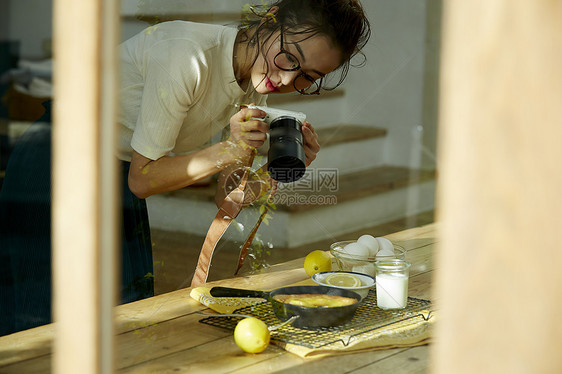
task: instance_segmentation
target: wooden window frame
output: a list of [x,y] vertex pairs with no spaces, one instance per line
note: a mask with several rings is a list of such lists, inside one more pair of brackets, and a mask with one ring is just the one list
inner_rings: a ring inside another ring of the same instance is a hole
[[562,369],[561,311],[562,255],[559,237],[562,207],[561,139],[562,135],[562,27],[562,1],[471,0],[444,2],[439,125],[439,181],[437,191],[438,218],[441,224],[434,288],[439,314],[431,367],[434,373],[560,373]]
[[53,373],[112,373],[114,369],[114,325],[113,310],[117,299],[116,294],[119,205],[117,162],[114,151],[116,142],[117,84],[117,46],[119,38],[119,0],[54,0],[54,49],[56,61],[54,72],[56,95],[54,102],[53,151],[53,210],[52,214],[53,232],[53,314],[55,326]]

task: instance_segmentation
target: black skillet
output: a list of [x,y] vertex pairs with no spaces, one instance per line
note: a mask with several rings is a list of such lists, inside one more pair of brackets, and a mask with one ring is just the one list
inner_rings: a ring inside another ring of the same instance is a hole
[[[263,298],[269,301],[277,318],[282,321],[286,321],[293,316],[298,316],[292,325],[299,328],[306,328],[329,327],[340,325],[349,321],[354,315],[360,303],[361,299],[360,295],[353,291],[323,286],[291,286],[277,289],[269,292],[241,289],[221,287],[215,287],[211,288],[210,293],[213,297],[242,297]],[[294,295],[296,294],[327,294],[353,298],[358,301],[350,305],[335,307],[308,307],[295,305],[284,303],[274,299],[275,295]]]

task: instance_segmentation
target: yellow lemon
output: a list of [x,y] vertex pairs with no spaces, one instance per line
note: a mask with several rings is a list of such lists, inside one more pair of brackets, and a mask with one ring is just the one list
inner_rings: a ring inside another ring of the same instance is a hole
[[319,272],[331,271],[332,262],[331,258],[328,252],[320,250],[314,250],[307,255],[304,262],[304,268],[307,275],[311,277],[315,274]]
[[341,287],[361,287],[361,280],[356,276],[352,274],[344,273],[332,273],[325,278],[324,282],[329,285]]
[[270,341],[270,333],[266,324],[259,319],[253,317],[249,317],[239,321],[234,331],[234,338],[237,345],[246,352],[251,353],[260,353],[266,349]]

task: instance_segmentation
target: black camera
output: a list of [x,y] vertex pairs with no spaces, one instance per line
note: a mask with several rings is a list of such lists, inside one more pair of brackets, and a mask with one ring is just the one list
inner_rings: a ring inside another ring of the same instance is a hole
[[303,144],[302,126],[306,118],[305,113],[289,111],[267,107],[256,106],[250,105],[249,108],[259,109],[267,113],[263,121],[269,124],[269,139],[268,164],[268,169],[273,179],[285,183],[290,183],[298,180],[306,173],[305,154]]

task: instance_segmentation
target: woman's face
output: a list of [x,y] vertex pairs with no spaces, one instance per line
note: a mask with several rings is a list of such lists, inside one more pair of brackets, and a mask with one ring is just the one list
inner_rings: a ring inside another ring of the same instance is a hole
[[[304,73],[314,80],[318,80],[335,69],[340,65],[341,55],[339,49],[335,48],[328,37],[323,35],[316,35],[309,37],[305,34],[292,35],[286,32],[283,37],[283,48],[297,59],[296,63],[300,64],[301,69],[294,71],[285,71],[276,66],[274,62],[275,57],[280,51],[281,43],[279,33],[271,37],[263,49],[264,53],[260,52],[250,72],[251,81],[257,92],[262,94],[286,93],[295,91],[294,81],[300,74]],[[297,89],[304,89],[309,85],[305,79],[298,78]]]

